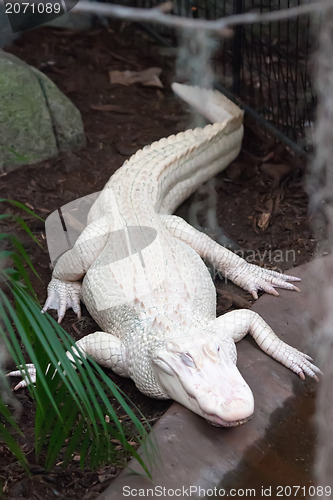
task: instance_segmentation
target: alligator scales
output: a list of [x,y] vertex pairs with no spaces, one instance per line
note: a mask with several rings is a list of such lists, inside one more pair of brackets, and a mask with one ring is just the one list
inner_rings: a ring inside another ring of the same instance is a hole
[[[77,348],[91,356],[100,364],[125,377],[131,377],[140,391],[150,397],[174,399],[217,426],[234,426],[245,422],[253,414],[254,404],[252,392],[236,367],[236,343],[249,332],[264,351],[303,378],[306,374],[316,379],[320,370],[311,363],[311,358],[281,341],[259,315],[249,310],[237,310],[216,318],[216,290],[204,261],[212,263],[217,270],[257,298],[257,291],[262,290],[277,295],[275,287],[298,290],[292,282],[298,279],[252,265],[195,229],[182,219],[172,214],[177,207],[203,183],[225,168],[239,154],[243,133],[243,112],[219,92],[174,84],[172,90],[214,123],[162,139],[137,152],[112,176],[90,210],[87,225],[73,247],[58,259],[48,290],[48,296],[43,311],[53,308],[58,310],[59,323],[70,306],[80,316],[80,298],[102,330],[84,337],[76,343]],[[28,381],[22,380],[16,387],[23,387]],[[30,373],[35,380],[34,368],[30,365]]]

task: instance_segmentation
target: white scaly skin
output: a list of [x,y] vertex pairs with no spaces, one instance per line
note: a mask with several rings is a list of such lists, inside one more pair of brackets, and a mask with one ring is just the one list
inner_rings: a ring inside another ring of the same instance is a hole
[[[75,344],[78,349],[91,356],[101,365],[111,368],[118,374],[132,378],[141,392],[154,398],[172,398],[219,427],[243,424],[252,414],[254,405],[252,392],[236,368],[236,343],[249,332],[264,351],[303,378],[305,373],[317,380],[318,368],[311,363],[311,358],[282,342],[258,314],[248,310],[238,310],[216,318],[216,291],[203,259],[214,264],[215,268],[257,298],[257,290],[263,290],[278,296],[275,287],[299,290],[290,282],[299,280],[249,264],[172,214],[176,207],[204,182],[225,168],[239,153],[243,134],[242,111],[218,92],[173,84],[174,91],[215,123],[163,139],[137,152],[110,179],[89,213],[88,224],[73,248],[61,256],[55,266],[43,312],[51,308],[57,309],[59,323],[70,306],[80,316],[80,297],[84,301],[90,313],[103,330],[86,336]],[[134,226],[141,231],[141,240],[133,251],[131,230]],[[23,387],[28,383],[24,379],[15,388]],[[35,380],[35,371],[31,366],[31,378]]]

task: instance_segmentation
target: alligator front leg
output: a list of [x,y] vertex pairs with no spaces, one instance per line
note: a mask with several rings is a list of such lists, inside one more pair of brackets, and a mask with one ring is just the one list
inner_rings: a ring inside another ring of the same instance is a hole
[[87,355],[89,355],[100,365],[104,367],[109,368],[120,376],[129,377],[128,368],[128,364],[125,347],[122,341],[114,335],[106,332],[99,331],[88,335],[76,342],[76,347],[82,352]]
[[275,288],[276,287],[292,290],[299,291],[299,288],[290,282],[300,281],[299,278],[292,276],[265,269],[247,262],[242,258],[217,243],[205,234],[195,229],[181,218],[177,216],[169,215],[161,215],[161,220],[172,236],[176,237],[193,248],[203,259],[212,264],[216,270],[220,272],[226,277],[242,288],[251,293],[254,298],[258,298],[258,290],[262,290],[266,292],[277,296],[279,295]]
[[313,378],[318,382],[318,376],[321,372],[319,368],[312,364],[312,358],[280,340],[274,332],[259,314],[253,311],[244,309],[245,310],[236,310],[225,314],[217,318],[213,323],[214,332],[220,332],[213,335],[224,339],[226,334],[233,338],[234,342],[238,342],[249,332],[260,348],[270,356],[300,376],[301,380],[305,378],[305,374]]
[[[126,351],[124,346],[120,339],[109,333],[100,331],[87,335],[75,343],[74,351],[75,353],[75,349],[86,356],[87,355],[91,356],[99,365],[112,369],[116,373],[124,377],[129,377],[127,366]],[[23,372],[23,379],[13,388],[16,390],[23,388],[30,384],[36,382],[36,368],[32,363],[26,365],[26,373]],[[17,377],[22,376],[21,370],[15,370],[7,374],[7,376]],[[67,351],[67,355],[70,360],[74,362],[74,358],[71,353]],[[48,371],[50,366],[49,364],[46,371]]]
[[109,232],[109,224],[106,216],[98,219],[87,226],[80,235],[72,249],[61,255],[57,262],[53,272],[52,279],[48,287],[48,296],[42,311],[43,313],[50,309],[56,309],[58,313],[58,322],[61,322],[67,309],[71,307],[79,318],[81,314],[80,299],[81,284],[79,281],[99,255],[105,246]]

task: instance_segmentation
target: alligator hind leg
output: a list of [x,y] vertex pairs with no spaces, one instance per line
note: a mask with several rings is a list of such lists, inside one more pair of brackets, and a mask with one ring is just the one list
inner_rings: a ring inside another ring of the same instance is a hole
[[274,332],[259,314],[253,311],[245,309],[240,309],[222,315],[212,322],[214,331],[213,336],[218,339],[220,335],[222,340],[226,335],[231,336],[235,343],[242,339],[249,332],[260,348],[270,356],[300,376],[301,380],[305,378],[305,374],[313,378],[318,381],[318,376],[321,372],[319,368],[312,364],[312,358],[280,340]]
[[213,265],[216,270],[220,272],[226,277],[242,288],[250,292],[256,300],[258,297],[258,289],[274,295],[279,295],[275,287],[298,291],[300,290],[290,281],[300,281],[298,277],[291,276],[268,270],[247,262],[242,258],[217,243],[208,236],[195,229],[180,217],[172,215],[160,215],[161,220],[172,236],[176,237],[193,248],[202,258]]

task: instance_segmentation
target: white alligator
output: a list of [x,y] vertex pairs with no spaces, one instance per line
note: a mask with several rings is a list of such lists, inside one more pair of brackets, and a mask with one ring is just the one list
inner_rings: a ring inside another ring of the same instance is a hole
[[[291,282],[299,279],[252,265],[223,247],[176,216],[171,215],[178,205],[203,183],[226,167],[239,153],[243,136],[242,111],[219,92],[173,83],[173,90],[215,124],[180,133],[160,140],[135,153],[110,179],[89,212],[88,223],[72,249],[63,254],[56,263],[43,312],[51,308],[57,309],[59,323],[70,306],[80,317],[80,298],[102,330],[88,335],[76,342],[77,348],[120,375],[132,378],[139,390],[150,397],[176,400],[216,426],[234,426],[246,422],[254,412],[253,394],[236,367],[236,343],[249,332],[264,351],[304,379],[305,373],[316,380],[320,370],[311,363],[312,359],[279,339],[261,317],[251,310],[237,310],[216,318],[216,291],[209,272],[203,260],[212,263],[217,270],[257,298],[258,289],[278,296],[275,287],[298,290]],[[31,364],[29,370],[33,382],[37,374]],[[24,387],[28,380],[22,380],[15,388]]]

